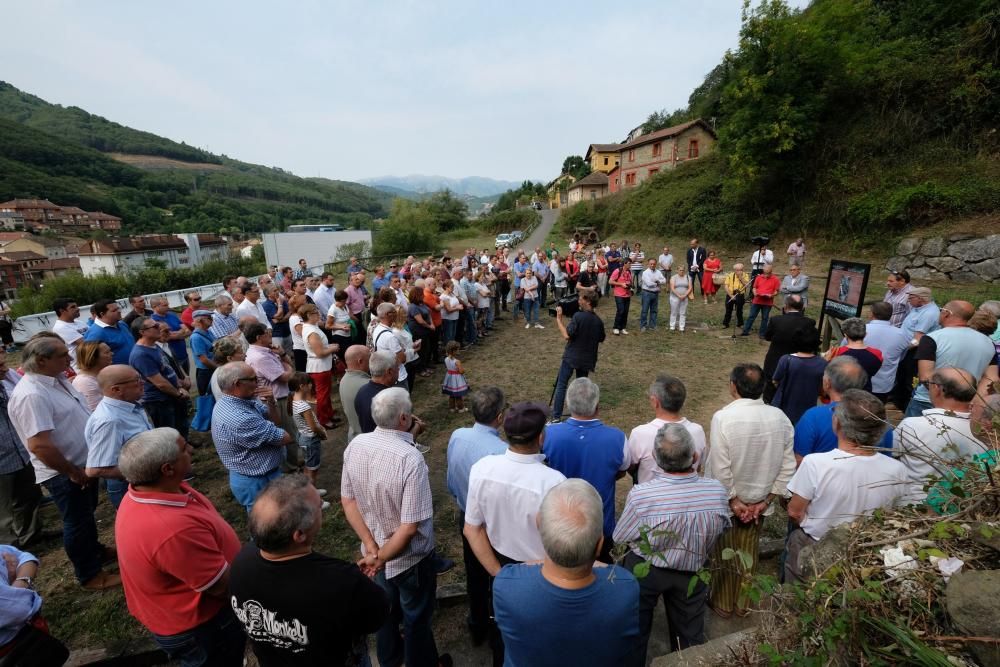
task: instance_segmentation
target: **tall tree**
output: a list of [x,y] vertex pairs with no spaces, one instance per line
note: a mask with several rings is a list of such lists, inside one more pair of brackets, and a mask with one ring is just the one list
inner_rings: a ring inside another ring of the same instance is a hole
[[591,173],[591,166],[585,161],[583,157],[576,155],[570,155],[564,161],[562,167],[562,173],[567,173],[572,175],[577,181]]

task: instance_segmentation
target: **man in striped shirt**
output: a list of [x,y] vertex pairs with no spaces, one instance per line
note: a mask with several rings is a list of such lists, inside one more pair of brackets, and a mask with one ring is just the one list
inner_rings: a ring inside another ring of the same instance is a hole
[[[649,563],[649,575],[640,578],[640,642],[643,661],[637,664],[645,664],[645,652],[651,630],[653,612],[661,595],[664,600],[669,628],[671,648],[682,649],[705,642],[704,621],[707,599],[707,586],[700,580],[689,596],[688,589],[692,577],[705,566],[710,551],[721,534],[731,524],[727,492],[718,480],[699,477],[695,470],[698,458],[692,437],[684,425],[667,423],[658,431],[654,443],[654,454],[658,467],[648,481],[632,488],[613,536],[616,543],[628,543],[630,550],[623,561],[627,569],[633,572],[638,564]],[[643,556],[644,547],[652,548],[653,556]],[[644,527],[649,529],[645,537],[641,534]]]

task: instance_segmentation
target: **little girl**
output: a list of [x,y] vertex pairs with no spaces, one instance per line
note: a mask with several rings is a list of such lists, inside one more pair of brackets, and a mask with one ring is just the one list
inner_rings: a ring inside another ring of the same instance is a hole
[[449,396],[449,409],[453,412],[467,412],[468,410],[464,405],[464,396],[469,392],[461,362],[456,356],[462,346],[456,341],[450,341],[445,348],[446,357],[445,361],[446,373],[442,388],[442,393]]
[[[288,403],[288,409],[292,416],[298,431],[298,443],[304,452],[305,464],[304,473],[315,488],[317,484],[317,474],[321,460],[321,442],[327,438],[326,430],[319,424],[314,410],[315,398],[315,390],[312,378],[306,373],[296,372],[288,382],[289,390],[293,393]],[[327,489],[316,488],[321,497],[327,495]],[[330,508],[330,502],[323,500],[322,510]]]

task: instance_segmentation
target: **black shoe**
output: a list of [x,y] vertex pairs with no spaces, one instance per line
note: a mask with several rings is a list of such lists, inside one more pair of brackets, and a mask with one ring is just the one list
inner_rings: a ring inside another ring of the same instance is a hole
[[744,331],[740,333],[740,336],[749,336],[750,334],[749,332],[745,331]]
[[435,554],[433,562],[436,574],[439,575],[446,573],[455,567],[455,561]]

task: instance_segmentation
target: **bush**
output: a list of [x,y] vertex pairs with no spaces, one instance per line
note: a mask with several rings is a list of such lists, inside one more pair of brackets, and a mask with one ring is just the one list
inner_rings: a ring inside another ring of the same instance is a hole
[[19,298],[11,307],[15,317],[52,310],[52,302],[57,298],[63,297],[75,300],[81,306],[91,304],[103,298],[120,299],[134,293],[148,294],[195,287],[220,282],[225,275],[243,275],[252,276],[262,274],[266,269],[266,263],[233,256],[230,260],[207,262],[196,267],[181,269],[168,269],[152,266],[136,271],[113,275],[107,274],[90,277],[72,273],[46,280],[42,288],[25,287],[19,290]]
[[537,222],[540,216],[537,212],[531,209],[511,210],[496,211],[481,219],[479,225],[485,231],[496,234],[517,230],[525,230]]

